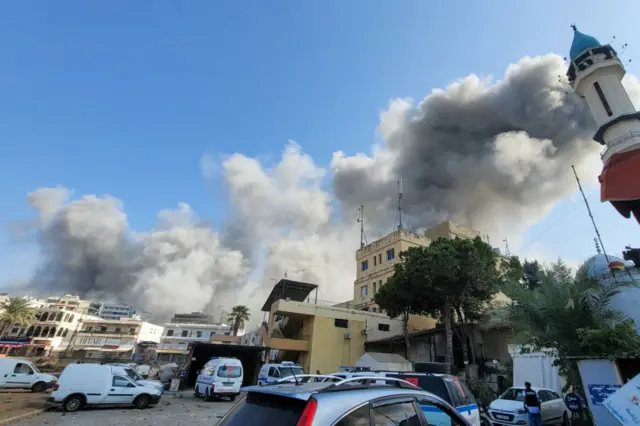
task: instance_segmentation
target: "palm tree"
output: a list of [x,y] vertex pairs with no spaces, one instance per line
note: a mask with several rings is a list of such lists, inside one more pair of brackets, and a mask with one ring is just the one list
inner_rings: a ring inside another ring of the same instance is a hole
[[13,298],[6,302],[0,303],[0,336],[4,336],[7,329],[15,324],[26,326],[30,325],[35,317],[35,310],[29,307],[29,304],[27,300],[20,298]]
[[229,322],[233,324],[232,327],[233,335],[237,337],[239,330],[243,329],[246,321],[248,321],[250,317],[250,313],[248,307],[241,305],[235,305],[232,309],[227,319]]
[[[560,372],[567,380],[567,385],[579,386],[580,380],[576,365],[567,357],[579,355],[597,355],[586,353],[590,351],[588,337],[600,331],[612,331],[621,326],[628,326],[630,320],[620,312],[610,307],[611,300],[627,287],[638,287],[637,283],[624,282],[620,280],[610,280],[603,283],[587,276],[585,264],[581,266],[575,276],[568,267],[560,261],[540,273],[537,287],[532,291],[528,285],[520,280],[506,281],[503,292],[510,300],[496,303],[483,324],[484,328],[509,327],[513,333],[513,342],[534,351],[546,349],[554,352]],[[610,347],[612,356],[619,348]]]

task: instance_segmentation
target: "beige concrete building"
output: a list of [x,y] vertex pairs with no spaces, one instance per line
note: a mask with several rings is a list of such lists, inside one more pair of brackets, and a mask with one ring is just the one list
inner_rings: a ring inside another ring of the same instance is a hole
[[352,366],[364,353],[365,341],[382,339],[402,333],[402,321],[389,318],[381,313],[361,311],[355,309],[318,304],[309,294],[318,287],[312,284],[284,279],[277,283],[263,307],[263,311],[269,312],[269,319],[262,327],[262,341],[272,362],[284,361],[293,361],[299,363],[306,372],[314,372],[331,373],[339,371],[340,366]]
[[[356,251],[357,275],[354,284],[354,296],[352,305],[357,309],[375,312],[379,312],[379,308],[373,300],[375,293],[394,275],[394,266],[399,260],[399,254],[412,247],[427,246],[433,241],[442,238],[450,239],[457,238],[469,238],[482,237],[480,232],[448,220],[426,230],[423,236],[407,230],[397,230],[375,241]],[[409,331],[415,331],[429,329],[435,327],[436,321],[430,318],[422,316],[411,316],[409,323]]]

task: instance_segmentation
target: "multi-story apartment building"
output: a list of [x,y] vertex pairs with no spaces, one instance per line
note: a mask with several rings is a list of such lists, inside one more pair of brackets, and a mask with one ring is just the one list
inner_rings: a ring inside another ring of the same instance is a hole
[[150,318],[150,313],[137,310],[131,306],[122,303],[112,302],[102,302],[99,309],[98,316],[104,319],[113,320],[118,320],[122,318],[130,318],[144,321]]
[[[482,237],[480,232],[449,221],[448,220],[426,230],[423,236],[407,230],[397,230],[363,247],[356,251],[357,273],[354,285],[354,300],[348,304],[358,309],[379,312],[379,308],[373,300],[375,293],[394,275],[394,265],[400,260],[398,255],[412,247],[427,246],[433,241],[442,238],[450,239],[457,238],[469,238]],[[435,320],[422,316],[412,316],[409,325],[410,332],[435,327]]]
[[116,320],[111,320],[99,318],[84,321],[81,328],[75,334],[72,340],[73,356],[97,359],[133,359],[142,350],[142,346],[159,343],[163,333],[163,327],[146,322],[127,318]]
[[82,300],[78,295],[64,294],[66,295],[48,297],[46,300],[47,305],[50,306],[62,307],[67,309],[89,315],[98,316],[100,308],[100,304],[94,301]]
[[164,328],[164,332],[160,342],[156,350],[157,360],[161,362],[182,362],[188,353],[190,344],[195,343],[234,344],[240,344],[240,337],[236,336],[232,336],[231,326],[226,324],[202,323],[167,323]]
[[97,319],[97,317],[83,313],[65,306],[60,306],[53,305],[43,307],[36,310],[36,320],[28,327],[16,325],[10,328],[7,337],[12,338],[22,338],[26,339],[27,344],[21,344],[11,355],[30,356],[41,356],[47,354],[51,354],[58,353],[67,349],[73,337],[74,332],[78,330],[83,321]]
[[213,316],[209,314],[205,314],[201,312],[194,312],[190,313],[175,313],[169,322],[176,324],[214,324],[215,322]]

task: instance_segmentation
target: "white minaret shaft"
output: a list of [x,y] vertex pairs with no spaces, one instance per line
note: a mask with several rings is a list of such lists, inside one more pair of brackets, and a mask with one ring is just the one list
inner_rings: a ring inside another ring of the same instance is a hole
[[640,148],[640,114],[635,109],[621,81],[626,72],[615,50],[610,45],[602,45],[594,38],[579,32],[574,26],[574,38],[571,48],[571,63],[568,73],[570,83],[577,94],[585,99],[598,126],[598,130],[593,139],[605,146],[602,156],[602,160],[605,164],[614,154]]

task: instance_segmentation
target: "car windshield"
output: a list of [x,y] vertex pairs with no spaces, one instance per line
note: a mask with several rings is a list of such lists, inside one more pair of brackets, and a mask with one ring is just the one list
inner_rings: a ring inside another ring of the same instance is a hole
[[283,426],[296,426],[303,412],[306,402],[297,399],[273,395],[250,392],[247,397],[237,404],[221,422],[218,426],[244,426],[248,425],[257,426],[270,426],[274,425]]
[[134,381],[141,380],[143,379],[136,371],[130,368],[125,368],[125,372],[126,372],[128,377]]
[[41,372],[34,364],[30,364],[30,367],[33,369],[34,373],[40,374]]
[[280,378],[284,378],[295,375],[299,375],[304,374],[302,368],[296,367],[279,367],[280,373]]
[[523,401],[524,400],[524,396],[523,395],[524,389],[520,388],[509,388],[500,398],[500,399],[507,400],[519,401]]
[[220,366],[217,372],[217,376],[219,377],[228,378],[237,378],[241,377],[242,373],[242,369],[240,366],[228,365],[224,365]]

